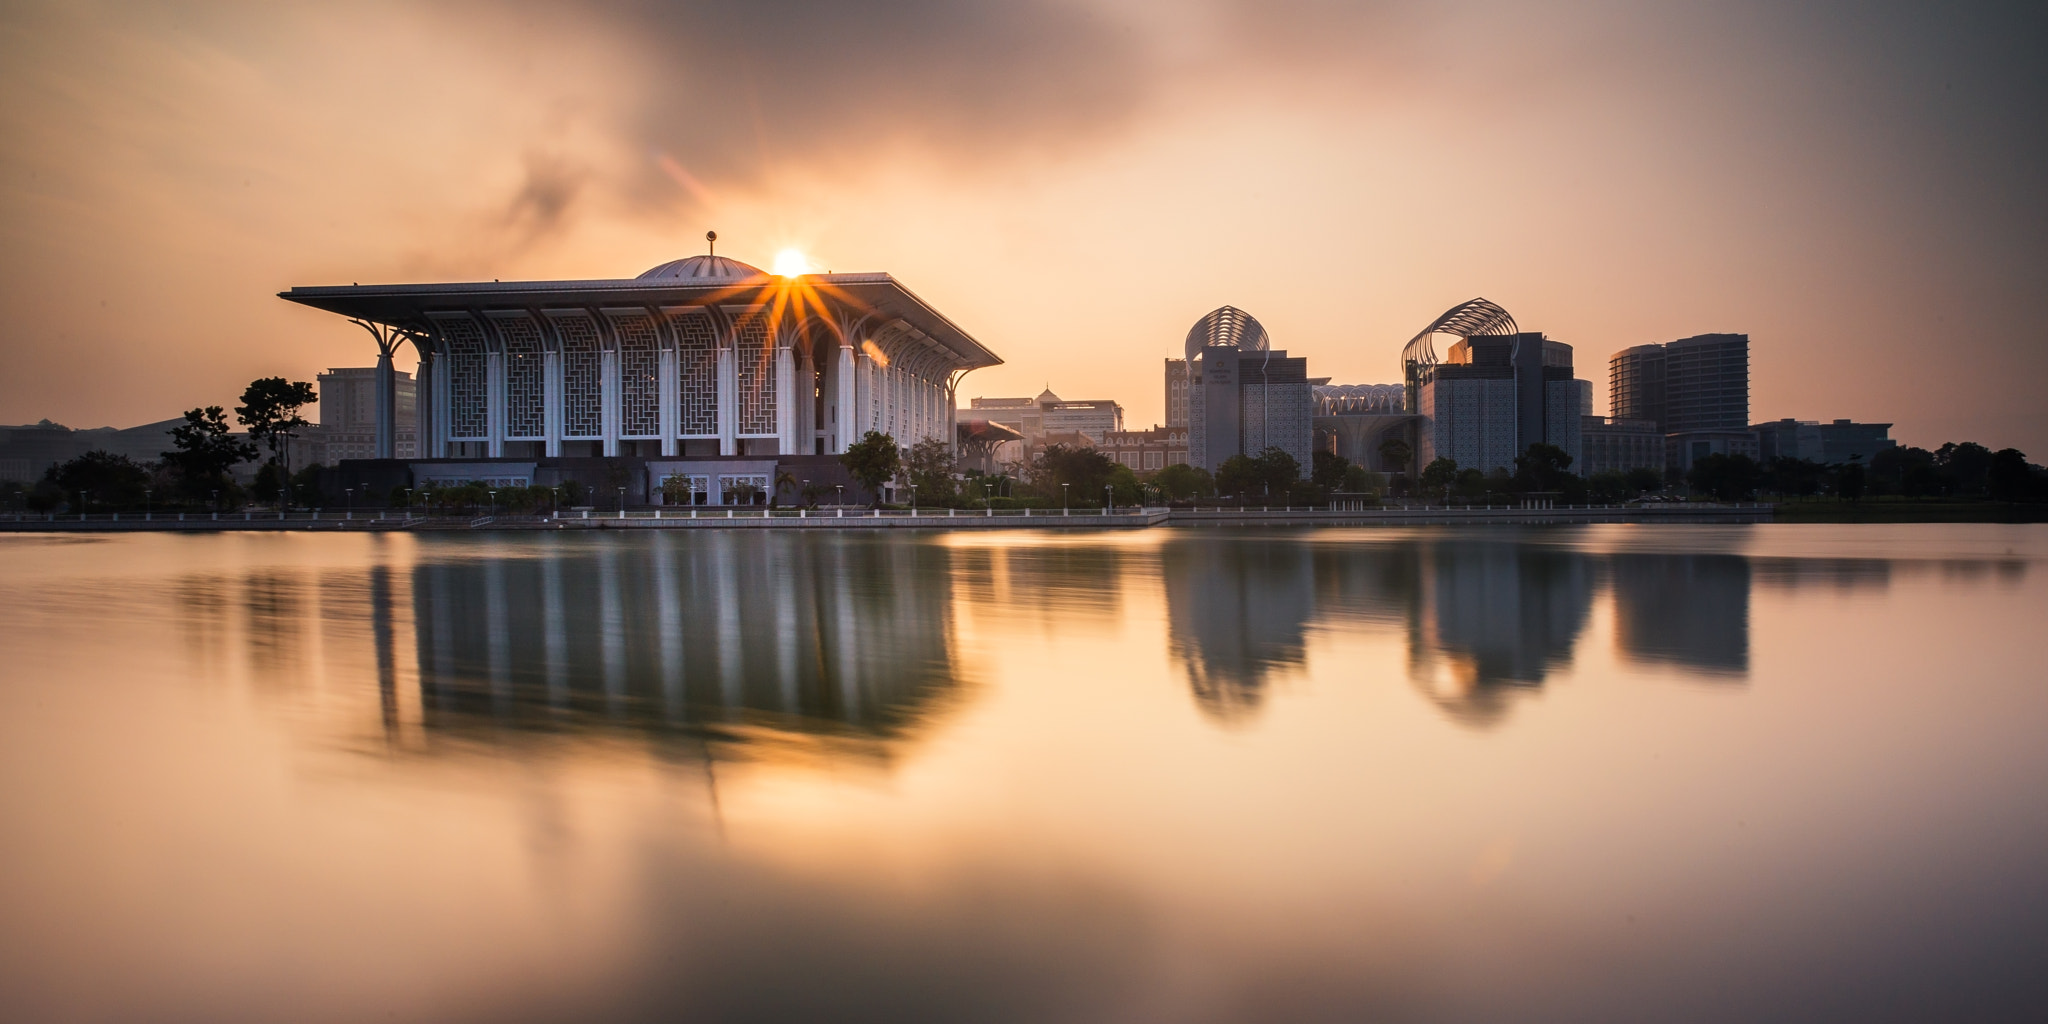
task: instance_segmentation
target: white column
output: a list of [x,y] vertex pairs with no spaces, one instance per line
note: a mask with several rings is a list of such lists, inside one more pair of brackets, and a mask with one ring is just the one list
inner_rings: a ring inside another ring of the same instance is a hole
[[778,435],[778,450],[781,455],[798,453],[797,440],[798,427],[795,362],[792,349],[780,346],[776,351],[775,366],[774,394]]
[[849,345],[842,345],[838,350],[835,378],[836,390],[836,415],[834,453],[844,453],[858,438],[855,428],[857,417],[856,380],[856,362],[853,348]]
[[602,455],[610,457],[619,455],[619,438],[622,416],[619,352],[615,349],[608,348],[602,351],[601,358]]
[[659,415],[660,451],[663,456],[673,456],[677,454],[677,435],[679,427],[679,386],[677,354],[673,348],[663,347],[659,353],[659,396],[658,403]]
[[719,436],[720,455],[737,455],[737,422],[738,414],[737,371],[735,353],[729,343],[717,349],[717,421]]
[[494,349],[486,352],[486,431],[488,456],[494,458],[503,457],[503,437],[507,427],[506,401],[505,358],[503,352]]
[[564,421],[564,399],[561,352],[550,348],[543,353],[543,385],[545,456],[550,457],[560,457]]

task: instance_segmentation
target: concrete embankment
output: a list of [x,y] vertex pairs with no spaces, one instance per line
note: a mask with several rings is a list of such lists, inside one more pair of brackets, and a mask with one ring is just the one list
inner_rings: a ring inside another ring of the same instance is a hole
[[549,516],[408,517],[393,513],[154,513],[60,517],[29,515],[0,516],[0,532],[181,532],[264,531],[321,532],[711,529],[1020,529],[1102,528],[1139,529],[1162,526],[1234,526],[1499,524],[1771,522],[1772,505],[1674,503],[1633,506],[1575,506],[1546,508],[1435,506],[1391,507],[1363,510],[1249,508],[1137,509],[1113,511],[1007,510],[992,514],[968,510],[875,511],[866,509],[787,511],[705,509]]

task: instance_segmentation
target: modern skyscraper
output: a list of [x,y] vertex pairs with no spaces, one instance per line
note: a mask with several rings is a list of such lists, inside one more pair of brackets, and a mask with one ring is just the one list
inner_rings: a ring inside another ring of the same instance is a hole
[[1618,419],[1652,420],[1663,433],[1742,430],[1748,425],[1748,336],[1744,334],[1704,334],[1664,344],[1639,345],[1617,353],[1610,359],[1611,416]]
[[1749,382],[1748,339],[1747,334],[1705,334],[1665,344],[1666,433],[1747,429],[1749,421],[1748,386]]
[[1658,434],[1665,432],[1666,411],[1665,390],[1665,348],[1658,343],[1632,347],[1614,354],[1610,360],[1610,416],[1617,420],[1650,421]]

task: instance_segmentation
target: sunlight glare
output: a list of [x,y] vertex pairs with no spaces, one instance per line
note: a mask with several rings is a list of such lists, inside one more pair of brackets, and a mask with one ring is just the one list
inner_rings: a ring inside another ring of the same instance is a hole
[[787,277],[800,276],[811,272],[810,260],[800,250],[789,248],[776,253],[773,264],[773,272],[776,276]]

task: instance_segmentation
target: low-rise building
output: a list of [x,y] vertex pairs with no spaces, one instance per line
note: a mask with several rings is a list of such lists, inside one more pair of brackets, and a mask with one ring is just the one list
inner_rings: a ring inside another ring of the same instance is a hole
[[1740,455],[1755,461],[1759,460],[1758,438],[1756,433],[1746,430],[1698,430],[1665,435],[1665,455],[1667,472],[1682,474],[1690,470],[1694,462],[1714,454],[1733,456]]
[[1139,473],[1152,472],[1171,465],[1188,463],[1188,431],[1186,427],[1168,425],[1142,430],[1125,430],[1111,431],[1099,449],[1111,459]]
[[1780,457],[1798,458],[1829,465],[1843,464],[1855,460],[1867,465],[1879,452],[1897,446],[1897,442],[1888,437],[1890,423],[1857,423],[1847,419],[1838,419],[1825,423],[1787,418],[1754,425],[1750,428],[1758,437],[1760,461],[1769,462]]
[[1660,433],[1654,420],[1582,416],[1581,435],[1582,456],[1570,469],[1585,478],[1601,472],[1625,472],[1641,468],[1651,469],[1661,474],[1666,468],[1665,436]]

